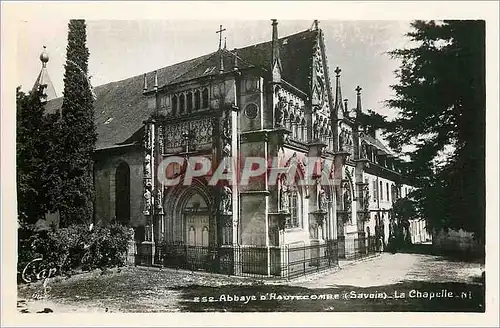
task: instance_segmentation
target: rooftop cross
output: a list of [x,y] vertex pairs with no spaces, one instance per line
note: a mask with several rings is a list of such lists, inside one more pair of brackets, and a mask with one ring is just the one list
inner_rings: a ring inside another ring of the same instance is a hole
[[341,71],[342,70],[338,67],[337,66],[334,72],[336,73],[337,77],[340,76]]
[[219,34],[219,50],[221,49],[222,43],[222,32],[227,30],[225,29],[223,29],[221,24],[220,27],[218,31],[215,32],[218,34]]

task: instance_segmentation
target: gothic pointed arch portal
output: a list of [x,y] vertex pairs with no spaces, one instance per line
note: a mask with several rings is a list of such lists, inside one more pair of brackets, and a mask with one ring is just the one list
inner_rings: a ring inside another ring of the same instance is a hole
[[167,189],[164,200],[165,218],[164,216],[164,237],[167,242],[171,242],[184,244],[188,246],[198,246],[207,247],[216,240],[215,231],[215,216],[213,194],[210,188],[203,179],[193,179],[193,183],[188,186],[184,186],[182,182],[178,185]]

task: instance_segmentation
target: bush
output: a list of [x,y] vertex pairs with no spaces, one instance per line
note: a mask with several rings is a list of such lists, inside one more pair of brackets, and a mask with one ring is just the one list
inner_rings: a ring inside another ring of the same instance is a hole
[[92,229],[85,225],[75,225],[57,230],[51,230],[37,231],[26,229],[19,231],[18,254],[18,272],[22,272],[23,268],[32,260],[38,257],[43,257],[44,267],[57,268],[57,274],[64,274],[76,269],[91,270],[98,268],[104,268],[124,265],[126,260],[126,253],[131,236],[128,228],[118,224],[114,224],[106,227],[96,227]]

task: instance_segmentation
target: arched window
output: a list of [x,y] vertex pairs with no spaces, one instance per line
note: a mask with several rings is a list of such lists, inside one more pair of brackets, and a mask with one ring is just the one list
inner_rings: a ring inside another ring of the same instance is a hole
[[297,115],[295,123],[294,124],[293,129],[294,127],[294,133],[295,139],[300,139],[299,124],[300,126],[300,119]]
[[302,224],[301,223],[301,216],[299,202],[299,196],[297,190],[292,190],[289,195],[289,205],[290,215],[287,219],[286,227],[289,228],[300,228]]
[[209,237],[208,227],[206,226],[204,226],[202,230],[202,246],[208,246],[209,240],[208,241]]
[[117,222],[126,225],[130,224],[130,169],[128,163],[123,162],[118,165],[116,170],[115,177],[115,213]]
[[186,102],[187,106],[186,108],[188,113],[190,113],[192,111],[193,107],[193,96],[191,92],[188,92],[186,96]]
[[208,90],[209,89],[205,88],[202,93],[202,108],[208,108],[209,106],[209,97]]
[[201,107],[201,95],[199,90],[196,90],[194,94],[195,99],[194,104],[195,104],[194,107],[195,110],[199,110]]
[[177,115],[178,109],[178,99],[176,95],[172,96],[172,113],[173,115]]
[[182,114],[185,112],[185,98],[184,94],[181,94],[179,97],[179,113]]
[[196,244],[196,232],[194,226],[190,226],[188,230],[188,245],[193,246],[197,245]]

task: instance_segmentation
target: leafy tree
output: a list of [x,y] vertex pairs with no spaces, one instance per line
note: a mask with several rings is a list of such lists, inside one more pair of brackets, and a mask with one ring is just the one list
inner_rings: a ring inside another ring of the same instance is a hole
[[407,34],[414,48],[396,49],[389,54],[394,58],[401,60],[401,66],[396,72],[398,83],[392,86],[396,96],[388,101],[388,105],[398,110],[398,116],[386,124],[386,136],[391,147],[399,152],[406,149],[406,153],[412,160],[408,165],[412,176],[420,189],[414,193],[419,214],[428,220],[428,225],[435,229],[463,229],[474,233],[477,238],[484,241],[485,201],[485,21],[462,20],[464,21],[414,21],[411,25],[412,31]]
[[393,202],[391,211],[392,213],[391,217],[392,219],[390,232],[391,234],[389,238],[390,243],[390,247],[400,247],[411,244],[410,220],[418,218],[416,207],[414,201],[410,198],[406,197],[404,198],[400,198]]
[[58,176],[60,183],[58,190],[59,195],[56,206],[60,213],[62,226],[66,226],[72,223],[87,223],[92,220],[93,201],[94,193],[92,167],[93,161],[92,157],[97,137],[95,127],[92,90],[88,78],[88,64],[89,52],[86,46],[86,24],[84,20],[70,20],[69,24],[67,52],[64,79],[64,95],[61,110],[61,118],[58,122],[58,141],[57,160],[59,169]]
[[370,109],[368,109],[366,113],[364,112],[358,113],[356,118],[360,125],[363,126],[375,129],[384,128],[387,123],[387,117],[376,112]]
[[44,163],[44,156],[46,153],[46,145],[45,138],[46,134],[44,118],[44,107],[41,101],[39,91],[35,91],[27,95],[18,88],[16,89],[17,131],[16,139],[17,181],[17,190],[18,220],[21,225],[34,224],[39,218],[43,218],[46,208],[46,204],[43,191],[44,181],[40,173]]

